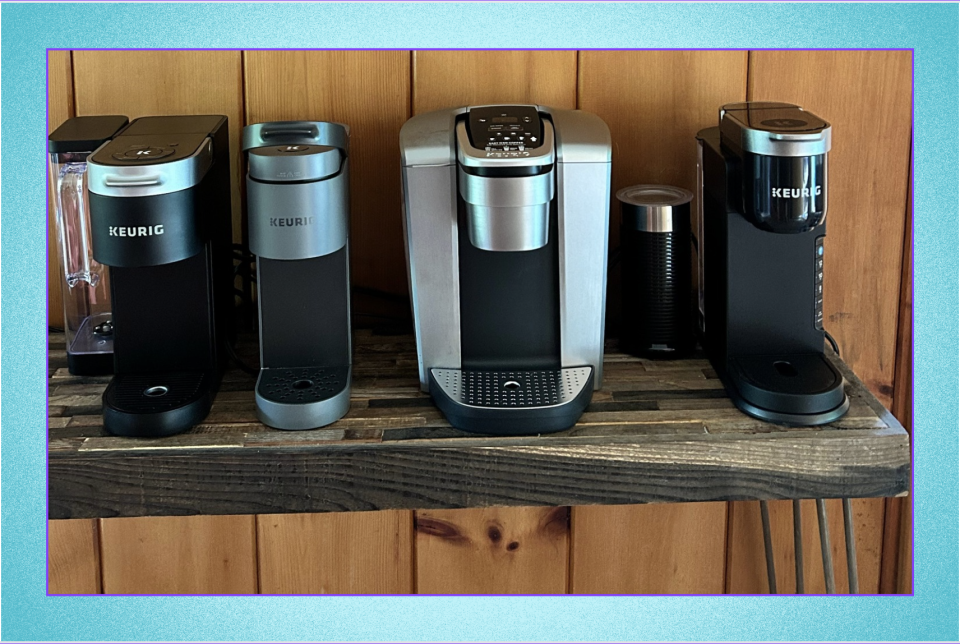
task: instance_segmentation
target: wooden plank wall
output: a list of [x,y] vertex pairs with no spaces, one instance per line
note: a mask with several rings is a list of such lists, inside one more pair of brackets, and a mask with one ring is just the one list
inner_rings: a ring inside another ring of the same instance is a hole
[[[834,123],[825,303],[828,327],[840,344],[845,359],[902,421],[909,424],[911,307],[908,199],[911,123],[911,52],[528,51],[76,52],[49,53],[50,129],[72,114],[126,114],[221,113],[230,116],[235,240],[243,239],[241,124],[281,119],[338,120],[351,125],[352,279],[362,297],[355,297],[355,319],[372,320],[409,315],[400,215],[399,128],[412,114],[466,103],[529,102],[592,111],[609,123],[614,143],[613,190],[638,183],[667,183],[694,189],[695,131],[715,124],[720,104],[748,99],[795,101]],[[664,505],[397,511],[337,514],[114,519],[49,522],[49,592],[54,593],[410,593],[765,593],[766,575],[756,502]],[[900,501],[856,500],[861,591],[909,592],[909,509]],[[792,514],[787,502],[770,507],[781,592],[792,592]],[[804,502],[808,592],[823,591],[813,502]],[[49,278],[49,323],[62,319],[55,249],[51,243]],[[839,508],[830,503],[838,586],[846,588]],[[620,281],[615,272],[610,283],[610,332],[616,334]],[[134,91],[120,82],[132,70],[143,80]],[[615,199],[612,206],[611,247],[619,240]]]

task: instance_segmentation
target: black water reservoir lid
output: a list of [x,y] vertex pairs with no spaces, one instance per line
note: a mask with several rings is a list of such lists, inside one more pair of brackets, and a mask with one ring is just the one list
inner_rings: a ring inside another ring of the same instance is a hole
[[48,136],[48,153],[92,152],[98,148],[105,142],[111,139],[129,123],[128,118],[120,115],[109,115],[105,116],[88,116],[74,117],[67,120]]

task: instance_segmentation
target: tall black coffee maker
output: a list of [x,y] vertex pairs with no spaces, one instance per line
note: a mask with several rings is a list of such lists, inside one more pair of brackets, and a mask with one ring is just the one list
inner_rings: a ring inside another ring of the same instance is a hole
[[831,143],[831,126],[822,119],[790,103],[750,102],[725,105],[720,111],[720,126],[699,131],[697,244],[699,261],[699,326],[706,352],[737,407],[756,418],[793,425],[818,425],[841,418],[849,406],[841,374],[824,355],[823,302],[823,264],[827,191],[827,156]]
[[94,259],[110,268],[114,340],[115,376],[103,394],[104,428],[112,434],[131,436],[163,436],[185,431],[202,420],[208,412],[222,374],[222,345],[232,333],[231,220],[227,117],[221,116],[173,116],[137,118],[118,136],[91,155],[88,166],[93,248]]

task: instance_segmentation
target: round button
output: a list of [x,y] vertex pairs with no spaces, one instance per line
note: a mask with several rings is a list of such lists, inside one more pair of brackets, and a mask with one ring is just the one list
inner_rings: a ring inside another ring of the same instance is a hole
[[174,154],[175,150],[170,148],[152,147],[140,147],[130,149],[122,153],[117,153],[112,156],[116,159],[127,161],[150,161],[163,158]]
[[771,127],[782,128],[795,128],[804,127],[808,125],[806,121],[798,119],[782,118],[775,119],[769,119],[761,121],[761,124]]

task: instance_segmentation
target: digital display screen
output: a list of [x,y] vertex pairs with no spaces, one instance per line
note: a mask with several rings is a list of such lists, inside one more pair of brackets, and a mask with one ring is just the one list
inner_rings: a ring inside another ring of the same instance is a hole
[[518,122],[518,117],[493,117],[491,121],[495,124],[512,124]]

